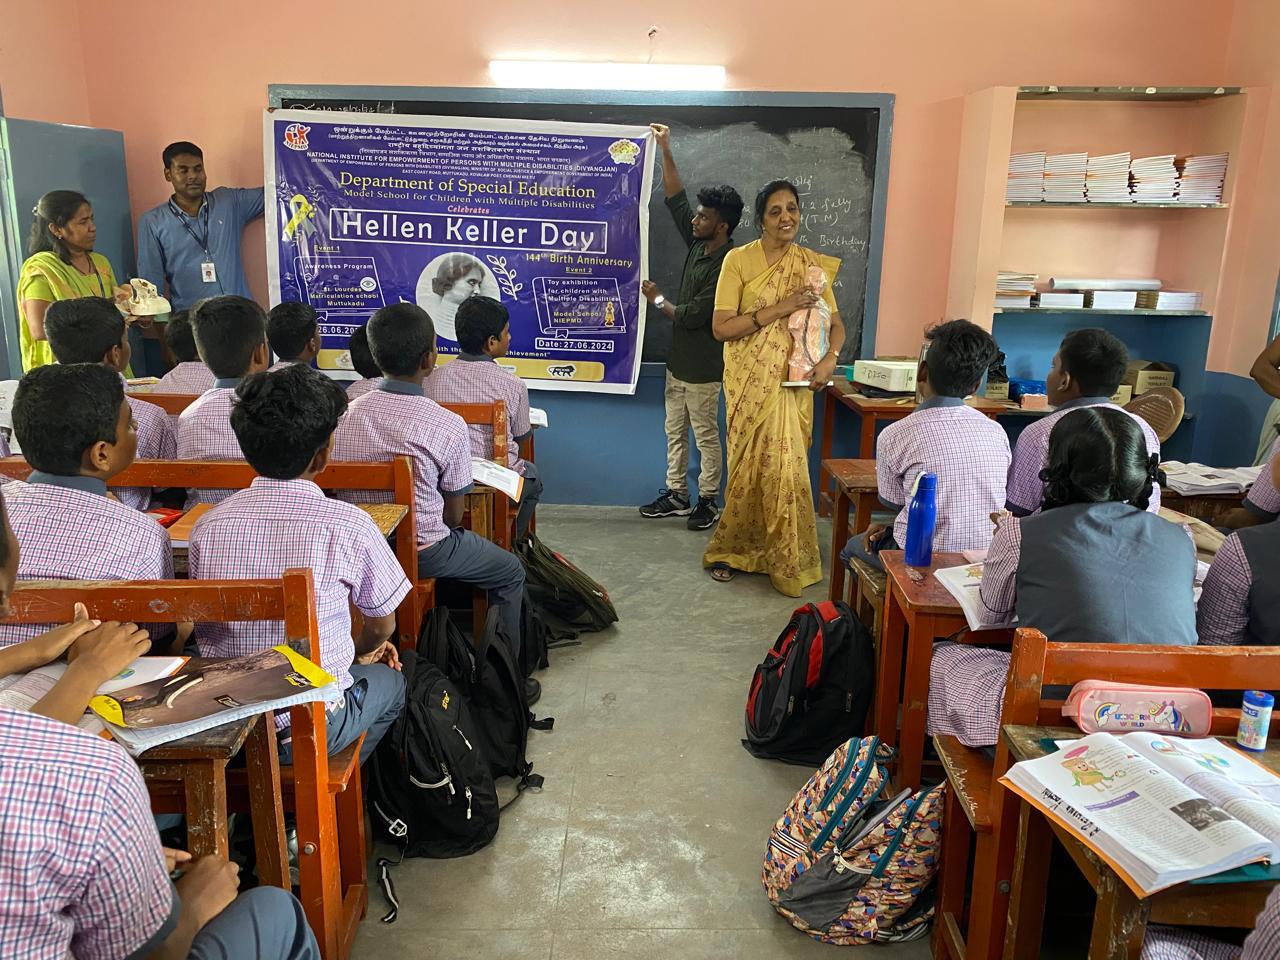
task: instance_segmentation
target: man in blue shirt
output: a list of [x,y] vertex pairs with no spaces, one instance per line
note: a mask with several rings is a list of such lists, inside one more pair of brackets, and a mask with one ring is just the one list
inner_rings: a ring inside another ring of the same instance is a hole
[[241,237],[246,224],[264,214],[264,189],[219,187],[207,192],[202,150],[193,143],[182,141],[168,145],[163,152],[164,175],[175,191],[170,199],[145,213],[139,220],[137,242],[139,275],[165,291],[174,310],[187,310],[202,298],[220,295],[250,296],[241,259]]

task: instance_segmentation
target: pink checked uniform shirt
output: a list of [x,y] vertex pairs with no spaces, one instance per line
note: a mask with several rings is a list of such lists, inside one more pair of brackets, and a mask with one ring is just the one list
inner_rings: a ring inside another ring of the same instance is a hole
[[[467,493],[473,488],[470,436],[464,419],[425,397],[414,384],[386,379],[381,386],[354,401],[335,432],[332,460],[339,461],[384,461],[396,456],[408,456],[413,460],[418,550],[422,550],[444,539],[450,532],[443,519],[444,496]],[[351,491],[340,494],[352,502],[387,502],[391,494],[374,491]]]
[[1261,912],[1256,919],[1254,929],[1245,940],[1243,947],[1231,945],[1199,932],[1182,927],[1152,925],[1148,926],[1140,960],[1275,960],[1280,957],[1280,886],[1275,886],[1272,890]]
[[[157,405],[131,397],[127,397],[136,426],[137,440],[136,459],[156,459],[173,460],[176,455],[176,440],[173,425],[167,413]],[[146,510],[150,504],[152,492],[149,488],[114,488],[113,491],[123,504],[138,510]]]
[[903,506],[894,523],[894,538],[901,547],[906,544],[907,509],[917,477],[930,471],[938,476],[938,506],[933,548],[940,551],[982,550],[989,546],[993,529],[989,514],[1004,508],[1005,484],[1010,462],[1009,442],[1002,427],[956,398],[938,398],[925,401],[909,416],[888,426],[877,439],[876,459],[879,496],[883,501]]
[[[438,403],[475,403],[490,404],[500,400],[505,402],[508,417],[507,466],[523,475],[525,463],[520,457],[516,440],[531,433],[528,390],[523,380],[506,370],[489,357],[463,354],[453,361],[435,368],[423,385],[426,396]],[[493,453],[492,428],[483,425],[469,424],[472,456],[491,460]]]
[[1249,595],[1253,580],[1252,570],[1238,535],[1232,534],[1224,542],[1215,556],[1204,581],[1202,594],[1197,609],[1197,631],[1201,645],[1238,645],[1246,643],[1246,631],[1249,621]]
[[[235,385],[239,381],[217,381],[220,385],[210,389],[185,409],[180,416],[177,434],[177,460],[243,460],[243,454],[230,424],[230,412],[236,400]],[[228,489],[194,490],[190,491],[186,506],[187,510],[199,503],[219,503],[235,491]]]
[[1280,449],[1280,438],[1273,444],[1266,464],[1248,493],[1243,505],[1253,512],[1272,519],[1280,515],[1280,494],[1277,490],[1272,478],[1272,465]]
[[[257,477],[249,488],[235,493],[197,521],[190,536],[188,561],[190,579],[232,579],[277,578],[290,567],[311,568],[315,579],[320,640],[321,666],[337,678],[343,691],[353,683],[349,670],[355,655],[349,604],[353,604],[368,617],[391,615],[411,587],[394,554],[372,519],[355,505],[327,498],[316,484],[308,480],[283,481]],[[255,622],[198,624],[196,635],[201,654],[213,657],[247,656],[284,641],[282,622]]]
[[154,389],[155,393],[183,395],[199,395],[212,388],[215,379],[212,372],[202,361],[189,361],[180,363],[162,377]]
[[[6,484],[3,489],[9,519],[20,545],[18,579],[129,580],[173,579],[172,551],[168,534],[154,518],[108,498],[103,482],[85,477],[53,477],[42,483],[43,474],[33,471],[28,484]],[[55,624],[0,624],[0,646],[11,645],[52,628]],[[153,636],[162,631],[153,628]]]
[[[1044,485],[1039,476],[1047,461],[1050,435],[1053,425],[1070,410],[1102,406],[1118,410],[1122,409],[1104,398],[1081,398],[1062,405],[1053,413],[1034,421],[1022,431],[1014,448],[1007,486],[1007,503],[1016,514],[1025,515],[1037,512],[1043,500]],[[1159,441],[1151,427],[1143,420],[1127,411],[1123,411],[1138,423],[1146,438],[1148,455],[1161,452]],[[1160,504],[1160,490],[1157,484],[1153,489],[1148,508],[1149,512],[1158,512]]]
[[135,763],[114,743],[42,716],[0,708],[0,886],[5,891],[0,910],[0,956],[33,960],[113,960],[130,955],[168,935],[176,921],[178,900],[167,873],[144,782]]
[[382,378],[366,378],[351,382],[347,389],[347,396],[349,401],[353,400],[375,389],[382,382]]

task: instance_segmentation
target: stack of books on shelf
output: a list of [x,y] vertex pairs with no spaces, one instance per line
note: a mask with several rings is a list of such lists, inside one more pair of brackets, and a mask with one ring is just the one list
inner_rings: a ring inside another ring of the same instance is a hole
[[1083,308],[1085,297],[1084,292],[1058,291],[1043,291],[1036,296],[1035,305],[1040,308],[1047,309],[1076,308]]
[[1043,200],[1046,153],[1042,151],[1010,155],[1006,195],[1006,201],[1039,202]]
[[1144,309],[1175,310],[1191,311],[1200,309],[1202,304],[1202,293],[1195,291],[1173,290],[1161,290],[1157,291],[1140,291],[1137,296],[1137,307]]
[[1221,203],[1223,187],[1229,154],[1222,154],[1181,157],[1176,163],[1180,175],[1178,201],[1188,203]]
[[1087,201],[1092,202],[1128,202],[1132,201],[1129,180],[1131,153],[1125,152],[1109,155],[1088,157],[1086,177]]
[[997,279],[995,305],[998,308],[1022,309],[1031,307],[1031,299],[1035,291],[1035,282],[1039,275],[1035,274],[1010,271],[999,271]]
[[1044,178],[1044,202],[1086,202],[1085,190],[1088,154],[1084,152],[1076,153],[1051,155],[1046,158]]
[[1099,310],[1131,310],[1136,308],[1138,292],[1130,290],[1094,290],[1087,292],[1086,304],[1089,308]]
[[1175,157],[1171,155],[1157,156],[1133,159],[1131,165],[1131,173],[1133,184],[1132,198],[1136,203],[1171,203],[1177,199],[1178,183],[1178,170],[1174,163]]

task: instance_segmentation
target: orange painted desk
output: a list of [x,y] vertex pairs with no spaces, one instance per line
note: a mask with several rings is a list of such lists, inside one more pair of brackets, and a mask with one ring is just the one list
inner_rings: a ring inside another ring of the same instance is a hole
[[839,558],[841,551],[850,537],[849,510],[853,507],[855,515],[852,531],[856,533],[867,529],[878,493],[875,460],[835,459],[821,461],[821,474],[822,478],[832,477],[835,483],[835,497],[832,528],[831,553],[831,571],[829,597],[833,601],[843,599],[846,570]]

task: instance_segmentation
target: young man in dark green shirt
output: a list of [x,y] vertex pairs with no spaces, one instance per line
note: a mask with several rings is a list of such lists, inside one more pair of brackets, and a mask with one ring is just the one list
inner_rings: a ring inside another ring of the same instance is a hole
[[[727,185],[699,190],[696,212],[690,206],[670,148],[668,126],[650,124],[662,152],[666,204],[688,249],[676,303],[668,300],[652,280],[643,280],[642,291],[649,301],[673,321],[673,338],[667,364],[665,396],[667,447],[667,484],[655,501],[639,508],[644,517],[688,516],[687,527],[692,530],[708,529],[719,517],[717,501],[723,469],[723,453],[719,435],[718,410],[723,374],[723,344],[714,338],[711,325],[717,283],[724,257],[732,244],[731,235],[741,219],[744,203],[735,189]],[[690,503],[687,480],[690,427],[693,432],[701,460],[696,507]]]

